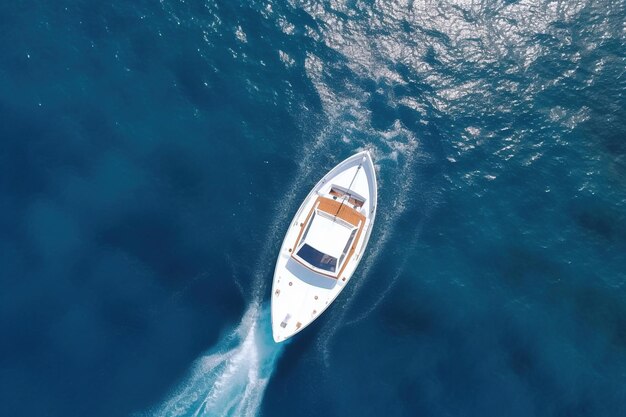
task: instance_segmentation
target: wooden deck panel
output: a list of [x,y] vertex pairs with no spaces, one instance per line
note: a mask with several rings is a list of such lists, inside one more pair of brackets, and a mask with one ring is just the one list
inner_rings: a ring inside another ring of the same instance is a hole
[[340,201],[322,197],[318,197],[319,206],[318,209],[343,220],[355,226],[359,226],[359,222],[365,223],[365,216],[346,204],[342,205]]

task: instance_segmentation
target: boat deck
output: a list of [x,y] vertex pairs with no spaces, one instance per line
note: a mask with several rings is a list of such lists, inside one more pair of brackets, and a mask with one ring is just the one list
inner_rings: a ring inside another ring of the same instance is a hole
[[[294,217],[287,231],[277,259],[272,288],[271,309],[273,339],[277,342],[281,342],[293,336],[311,324],[330,306],[352,278],[355,271],[361,260],[369,239],[376,213],[377,195],[376,171],[369,153],[363,150],[337,165],[322,178],[309,193]],[[333,272],[317,267],[317,258],[301,258],[297,253],[303,246],[304,240],[319,252],[328,256],[339,255]]]

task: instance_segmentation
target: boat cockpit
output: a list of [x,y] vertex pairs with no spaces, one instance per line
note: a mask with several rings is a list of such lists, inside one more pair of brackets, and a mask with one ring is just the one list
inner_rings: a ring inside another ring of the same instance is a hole
[[[355,245],[365,220],[365,216],[357,211],[364,203],[364,199],[357,195],[349,194],[345,190],[333,185],[330,194],[333,199],[326,197],[318,197],[302,228],[291,256],[297,261],[309,269],[322,275],[337,279],[343,270],[354,251]],[[338,197],[349,197],[349,200],[338,201]]]

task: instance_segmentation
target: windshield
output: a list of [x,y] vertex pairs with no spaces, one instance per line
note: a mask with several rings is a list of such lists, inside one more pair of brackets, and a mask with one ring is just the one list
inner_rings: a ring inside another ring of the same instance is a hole
[[298,256],[312,266],[321,269],[331,272],[335,272],[337,263],[337,259],[331,256],[319,251],[311,246],[305,243],[299,250],[297,253]]

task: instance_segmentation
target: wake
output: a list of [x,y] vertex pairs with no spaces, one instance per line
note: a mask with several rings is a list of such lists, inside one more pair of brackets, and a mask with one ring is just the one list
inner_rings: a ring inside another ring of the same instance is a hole
[[197,360],[185,382],[181,386],[166,402],[150,414],[156,417],[208,416],[225,417],[235,416],[250,417],[257,415],[265,390],[283,346],[275,344],[271,337],[271,325],[267,308],[262,308],[258,303],[253,303],[245,314],[240,324],[218,344],[216,348]]
[[261,302],[266,291],[273,262],[286,226],[302,187],[316,165],[313,160],[327,144],[331,132],[323,131],[312,145],[307,148],[299,160],[299,166],[291,184],[286,190],[266,236],[266,243],[258,259],[252,283],[251,302],[239,325],[219,341],[217,345],[206,353],[194,363],[191,370],[176,390],[172,392],[162,404],[150,411],[145,415],[157,417],[250,417],[258,415],[265,389],[275,368],[276,362],[286,343],[275,344],[271,335],[271,324],[269,308]]

